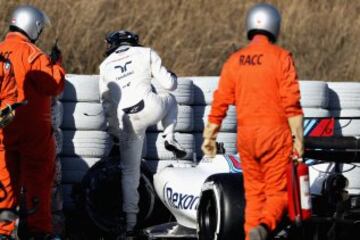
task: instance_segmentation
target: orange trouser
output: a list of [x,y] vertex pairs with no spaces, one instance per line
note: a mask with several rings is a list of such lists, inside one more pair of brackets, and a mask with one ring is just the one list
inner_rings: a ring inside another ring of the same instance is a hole
[[[52,233],[51,212],[51,189],[53,181],[55,156],[55,143],[52,134],[47,134],[42,137],[38,136],[34,136],[34,144],[29,142],[21,148],[21,144],[17,149],[5,150],[0,150],[0,181],[5,187],[4,191],[0,188],[0,198],[6,196],[4,200],[0,202],[0,208],[14,208],[18,203],[20,186],[24,186],[26,208],[29,209],[33,208],[33,199],[38,197],[39,203],[35,212],[27,217],[27,225],[31,232],[48,233]],[[15,222],[0,222],[0,234],[11,234],[15,226]]]
[[284,124],[276,126],[259,125],[253,126],[240,126],[238,130],[238,146],[243,168],[246,204],[245,213],[245,230],[246,234],[254,227],[262,223],[266,224],[273,231],[281,219],[287,207],[287,184],[286,171],[292,151],[292,140],[291,133],[288,126]]

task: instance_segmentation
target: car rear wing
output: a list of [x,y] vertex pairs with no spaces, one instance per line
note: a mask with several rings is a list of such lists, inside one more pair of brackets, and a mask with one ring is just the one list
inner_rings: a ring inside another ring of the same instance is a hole
[[360,117],[322,117],[320,118],[304,118],[304,140],[305,150],[304,157],[318,160],[327,161],[343,163],[352,163],[356,162],[360,163],[360,136],[334,136],[335,122],[337,120],[349,119],[350,120],[360,119]]

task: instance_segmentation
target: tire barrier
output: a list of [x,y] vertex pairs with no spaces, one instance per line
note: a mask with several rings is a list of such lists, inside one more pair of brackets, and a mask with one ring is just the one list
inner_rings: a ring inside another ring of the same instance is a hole
[[200,240],[211,240],[215,239],[219,240],[236,239],[245,239],[245,234],[243,228],[244,218],[245,199],[243,185],[243,178],[241,173],[237,173],[231,174],[228,173],[224,174],[216,174],[209,177],[204,184],[201,192],[197,218],[199,226],[199,230],[198,235]]
[[103,110],[101,103],[89,102],[63,102],[64,115],[63,120],[61,126],[62,129],[67,130],[97,130],[106,131],[107,126],[107,122]]
[[360,83],[356,82],[330,82],[328,83],[329,89],[329,109],[360,109]]
[[63,106],[64,114],[60,127],[63,133],[63,147],[60,154],[62,166],[62,182],[66,199],[64,202],[66,208],[74,206],[73,200],[69,195],[73,185],[79,184],[89,168],[93,165],[100,159],[109,155],[112,147],[112,140],[107,132],[107,123],[103,109],[100,102],[99,83],[99,75],[82,75],[66,74],[65,88],[63,93],[59,98]]
[[99,85],[99,75],[83,75],[67,74],[63,93],[59,99],[63,102],[100,102]]
[[[183,78],[178,78],[177,88],[176,90],[171,92],[175,97],[179,105],[189,105],[193,104],[194,98],[193,82],[191,80]],[[157,80],[153,80],[152,83],[153,87],[154,87],[156,92],[159,93],[166,92],[170,92],[168,91],[163,89],[160,84],[155,81]]]
[[[193,131],[194,125],[194,120],[193,122],[194,116],[194,111],[192,107],[184,105],[179,105],[178,107],[177,124],[175,130],[175,131],[180,132],[189,132]],[[156,132],[163,131],[164,129],[160,121],[156,126],[150,126],[148,129],[149,132]]]
[[63,134],[61,129],[57,128],[58,129],[53,129],[53,133],[55,138],[56,152],[57,156],[58,155],[62,152],[63,142]]
[[212,102],[213,94],[216,89],[217,89],[219,77],[215,76],[209,76],[207,77],[187,77],[187,79],[191,79],[193,81],[194,89],[194,100],[193,105],[199,106],[203,106],[210,105]]
[[53,229],[54,233],[59,235],[63,233],[65,224],[65,218],[63,212],[63,199],[62,178],[62,172],[60,159],[58,155],[59,155],[62,150],[63,142],[63,137],[62,132],[60,128],[63,118],[63,107],[62,103],[58,99],[58,97],[53,97],[51,100],[51,126],[53,131],[53,135],[55,140],[56,152],[55,167],[55,171],[51,193],[51,209]]
[[299,81],[301,96],[301,104],[303,108],[327,108],[329,103],[329,92],[328,85],[326,82],[320,81]]
[[63,105],[60,101],[56,100],[54,100],[51,107],[51,116],[52,128],[55,129],[61,128],[60,127],[63,120],[64,111],[63,106]]
[[62,130],[64,139],[63,144],[63,148],[61,154],[62,157],[69,157],[76,156],[96,158],[101,158],[109,155],[112,146],[112,142],[107,132],[99,131],[78,131]]
[[[211,109],[210,105],[206,106],[193,106],[194,112],[194,131],[197,132],[202,132],[207,122],[207,119]],[[237,130],[236,110],[235,106],[229,106],[226,117],[223,119],[220,131],[223,132],[236,132]]]

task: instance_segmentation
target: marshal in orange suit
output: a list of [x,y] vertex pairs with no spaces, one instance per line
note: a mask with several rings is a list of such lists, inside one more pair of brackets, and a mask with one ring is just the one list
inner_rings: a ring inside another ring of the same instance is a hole
[[[28,5],[17,7],[11,16],[10,30],[4,41],[0,43],[0,52],[11,60],[13,64],[18,93],[18,101],[27,100],[27,105],[17,109],[13,122],[8,126],[0,131],[0,181],[4,185],[6,194],[0,204],[0,208],[14,208],[18,203],[20,187],[24,188],[26,208],[33,209],[33,200],[38,200],[38,206],[33,213],[26,218],[27,228],[25,239],[48,239],[52,232],[51,217],[51,189],[54,172],[55,152],[55,143],[51,127],[51,97],[60,94],[64,87],[64,79],[65,73],[61,63],[61,55],[59,49],[53,49],[52,58],[44,53],[34,44],[39,37],[48,19],[45,13],[34,7]],[[7,239],[14,229],[14,221],[0,222],[0,239]]]
[[281,18],[277,9],[269,4],[257,4],[249,11],[246,19],[248,36],[250,43],[244,48],[232,54],[223,66],[218,88],[215,92],[211,111],[208,117],[209,122],[204,131],[204,140],[202,148],[205,155],[213,157],[216,153],[215,140],[229,105],[236,105],[237,115],[237,148],[242,162],[246,203],[245,212],[245,231],[247,240],[264,240],[269,237],[283,216],[287,206],[286,171],[291,155],[295,149],[301,156],[303,152],[303,131],[302,127],[303,113],[300,103],[300,91],[296,72],[291,54],[287,51],[274,44],[278,36]]

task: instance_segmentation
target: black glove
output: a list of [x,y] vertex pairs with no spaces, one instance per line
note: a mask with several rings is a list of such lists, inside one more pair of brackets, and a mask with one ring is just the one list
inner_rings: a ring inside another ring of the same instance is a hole
[[1,113],[0,114],[1,115],[0,118],[0,128],[4,128],[12,122],[15,116],[15,112],[14,110],[10,108],[7,113],[4,113],[0,111]]
[[55,64],[60,62],[61,60],[61,55],[62,57],[61,51],[58,45],[58,40],[57,38],[54,44],[51,49],[50,57],[52,64]]
[[11,105],[6,105],[8,106],[0,110],[0,128],[4,128],[12,122],[15,116],[15,109],[20,106],[26,105],[28,102],[27,100],[23,100],[25,101],[15,103]]

